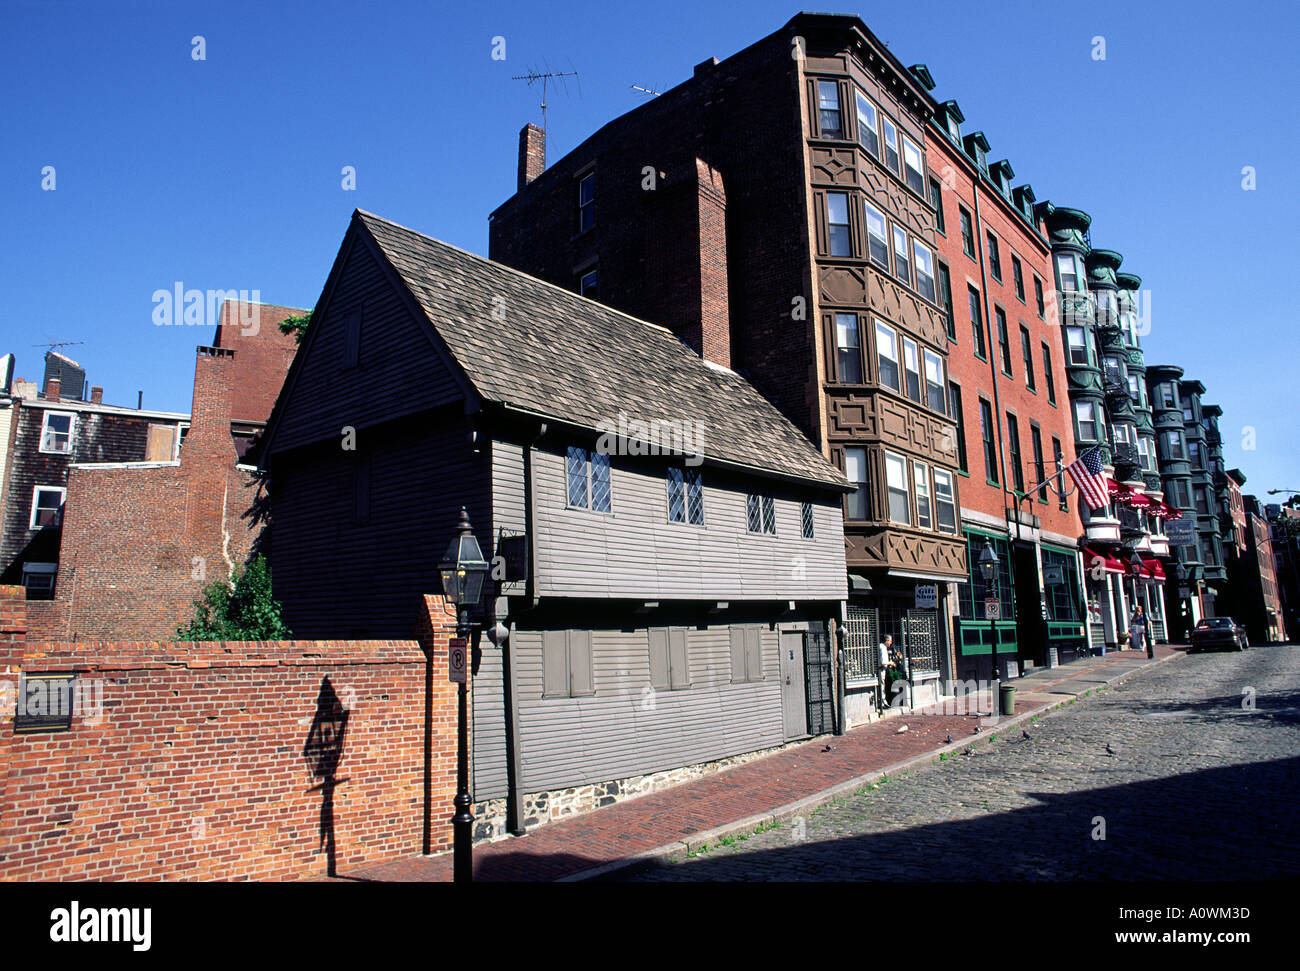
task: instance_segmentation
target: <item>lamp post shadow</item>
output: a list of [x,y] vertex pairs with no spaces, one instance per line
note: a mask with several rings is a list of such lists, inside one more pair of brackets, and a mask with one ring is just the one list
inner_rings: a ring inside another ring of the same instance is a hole
[[319,784],[308,789],[308,793],[320,791],[322,798],[320,817],[318,850],[324,848],[326,852],[328,877],[337,877],[337,854],[334,815],[334,793],[337,786],[349,780],[335,777],[342,757],[349,713],[340,700],[327,676],[322,682],[311,727],[304,745],[303,756],[313,777],[320,780]]

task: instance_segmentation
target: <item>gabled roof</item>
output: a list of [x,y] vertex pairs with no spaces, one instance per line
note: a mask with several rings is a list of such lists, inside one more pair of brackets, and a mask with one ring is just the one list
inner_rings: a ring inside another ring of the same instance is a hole
[[706,460],[846,488],[846,481],[801,432],[737,373],[706,363],[665,328],[632,317],[498,263],[479,257],[359,209],[353,215],[353,226],[371,238],[380,256],[387,260],[480,398],[514,410],[596,431],[619,420],[620,412],[632,420],[685,422],[700,435],[699,448]]

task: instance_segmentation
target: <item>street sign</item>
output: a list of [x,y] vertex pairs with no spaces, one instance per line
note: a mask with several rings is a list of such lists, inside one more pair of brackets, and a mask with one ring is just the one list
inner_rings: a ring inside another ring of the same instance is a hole
[[915,587],[915,608],[920,609],[933,609],[938,607],[938,597],[937,584],[917,583]]
[[987,598],[984,603],[985,615],[985,619],[990,620],[1000,620],[1000,600],[997,598]]
[[448,663],[449,667],[448,680],[453,683],[467,683],[467,661],[468,647],[467,640],[463,638],[451,638],[449,644]]

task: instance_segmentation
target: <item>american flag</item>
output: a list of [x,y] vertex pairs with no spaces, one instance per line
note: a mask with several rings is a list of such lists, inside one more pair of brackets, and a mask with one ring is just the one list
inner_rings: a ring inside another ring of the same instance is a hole
[[1108,502],[1108,492],[1103,474],[1103,462],[1098,448],[1094,447],[1079,457],[1065,469],[1076,484],[1089,509],[1093,510],[1106,506]]

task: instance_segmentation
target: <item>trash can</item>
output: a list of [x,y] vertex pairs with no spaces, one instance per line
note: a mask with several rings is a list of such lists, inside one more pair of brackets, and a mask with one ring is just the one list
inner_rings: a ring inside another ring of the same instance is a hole
[[1009,716],[1014,714],[1014,701],[1015,689],[1014,685],[1003,682],[1000,685],[1000,711],[1002,716]]

